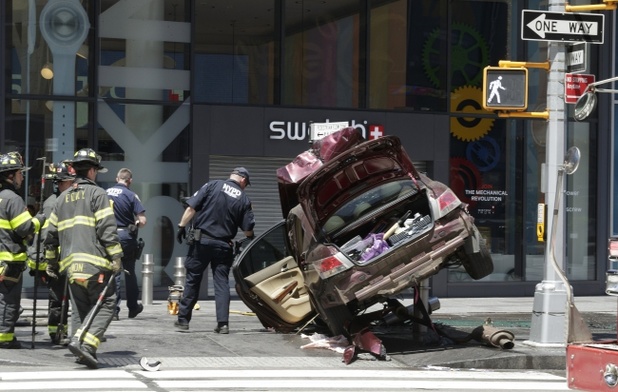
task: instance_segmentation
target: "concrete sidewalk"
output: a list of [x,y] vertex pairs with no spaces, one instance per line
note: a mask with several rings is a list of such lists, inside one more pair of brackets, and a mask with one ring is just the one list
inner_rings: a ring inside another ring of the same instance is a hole
[[[164,359],[167,368],[242,366],[249,360],[268,366],[346,366],[341,363],[342,355],[327,349],[300,349],[310,341],[300,334],[280,334],[266,329],[241,301],[233,298],[230,309],[230,335],[222,335],[212,332],[216,322],[214,314],[214,299],[200,300],[201,309],[194,312],[189,331],[180,333],[172,326],[176,317],[168,314],[166,301],[154,301],[136,318],[128,320],[126,308],[121,312],[119,321],[112,322],[97,355],[103,368],[137,368],[141,357]],[[458,344],[429,330],[420,335],[412,333],[414,325],[375,326],[370,329],[382,342],[391,361],[357,361],[347,366],[366,367],[426,368],[433,366],[457,368],[520,369],[552,370],[564,375],[566,367],[565,347],[536,347],[525,343],[529,338],[532,315],[533,297],[518,298],[440,298],[441,307],[431,315],[433,323],[454,335],[466,335],[490,318],[494,327],[512,332],[515,336],[513,349],[504,349],[487,346],[481,342],[474,341]],[[52,345],[42,319],[38,319],[35,351],[30,349],[32,333],[28,318],[33,301],[25,298],[21,303],[26,310],[15,333],[26,349],[19,350],[0,350],[0,367],[16,371],[29,370],[34,366],[43,369],[81,368],[66,348]],[[616,339],[616,319],[617,299],[609,296],[575,298],[575,304],[587,323],[595,339]],[[46,307],[46,300],[37,300],[38,307]],[[412,299],[404,299],[404,305],[410,304]],[[309,328],[304,334],[313,334]]]

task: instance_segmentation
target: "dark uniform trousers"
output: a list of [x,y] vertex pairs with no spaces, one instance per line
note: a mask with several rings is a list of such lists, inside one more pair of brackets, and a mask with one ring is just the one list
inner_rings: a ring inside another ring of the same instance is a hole
[[59,274],[58,279],[47,279],[49,292],[48,305],[49,314],[48,315],[48,331],[50,335],[55,335],[61,319],[63,323],[65,336],[68,329],[68,319],[67,321],[69,306],[67,303],[65,306],[64,312],[62,312],[62,301],[65,294],[64,289],[67,278],[65,274]]
[[[82,328],[89,317],[91,312],[95,311],[95,305],[99,296],[105,287],[113,273],[112,271],[103,271],[86,280],[76,280],[70,284],[71,300],[74,310],[76,310],[79,317],[80,324],[79,328],[75,331],[74,340],[78,340],[82,333]],[[83,341],[90,353],[94,353],[98,347],[101,339],[112,320],[115,308],[116,300],[116,294],[115,279],[112,279],[110,285],[105,292],[100,310],[94,316],[91,326],[84,336]]]
[[229,275],[233,260],[233,255],[231,246],[223,241],[212,240],[202,238],[201,242],[190,246],[189,252],[185,261],[186,277],[185,287],[183,293],[183,297],[180,302],[179,306],[178,321],[190,323],[192,315],[192,310],[197,302],[204,273],[210,263],[213,276],[216,312],[217,323],[227,323],[229,318],[230,293],[229,280]]
[[117,232],[119,236],[121,246],[123,251],[122,264],[126,273],[120,273],[116,275],[116,312],[120,312],[121,292],[121,283],[122,275],[124,275],[125,283],[127,306],[130,309],[136,309],[138,305],[139,290],[137,278],[135,271],[136,264],[137,242],[136,237],[130,234],[129,230],[120,227]]
[[0,313],[4,316],[0,325],[0,342],[8,342],[13,340],[15,325],[19,317],[20,305],[23,280],[21,272],[24,262],[13,262],[8,264],[10,265],[11,272],[7,273],[7,277],[0,284]]

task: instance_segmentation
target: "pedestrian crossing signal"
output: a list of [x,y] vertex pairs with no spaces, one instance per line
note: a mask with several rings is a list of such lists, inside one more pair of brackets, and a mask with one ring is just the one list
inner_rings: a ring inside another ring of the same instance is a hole
[[485,110],[512,110],[523,111],[527,109],[528,101],[528,72],[527,68],[520,67],[516,68],[498,67],[485,67],[483,79],[483,106]]

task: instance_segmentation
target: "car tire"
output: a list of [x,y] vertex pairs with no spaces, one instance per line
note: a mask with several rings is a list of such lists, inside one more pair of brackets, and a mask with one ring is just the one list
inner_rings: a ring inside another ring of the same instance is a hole
[[[481,235],[477,227],[473,225],[473,234],[466,240],[465,251],[466,256],[462,264],[470,277],[475,280],[478,280],[491,274],[494,268],[492,259],[487,246],[486,241]],[[476,241],[478,241],[478,246],[474,246]]]

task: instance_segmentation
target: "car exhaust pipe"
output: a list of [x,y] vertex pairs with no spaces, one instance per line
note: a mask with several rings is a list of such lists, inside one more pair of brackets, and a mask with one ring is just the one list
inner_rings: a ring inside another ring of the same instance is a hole
[[514,346],[514,335],[512,332],[505,330],[501,330],[493,326],[488,324],[484,324],[484,325],[477,327],[471,334],[474,339],[487,345],[497,347],[504,349],[512,349]]

